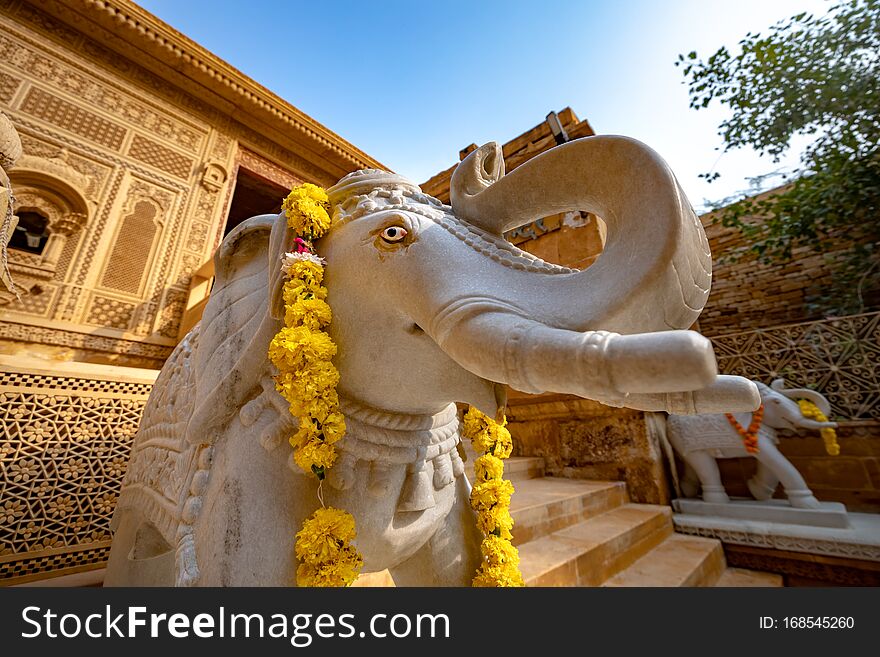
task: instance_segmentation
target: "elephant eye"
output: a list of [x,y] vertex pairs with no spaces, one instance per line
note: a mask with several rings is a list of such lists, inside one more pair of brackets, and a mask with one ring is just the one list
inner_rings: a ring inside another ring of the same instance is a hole
[[402,241],[407,236],[408,232],[403,227],[397,226],[387,226],[380,234],[381,238],[388,243],[397,243]]

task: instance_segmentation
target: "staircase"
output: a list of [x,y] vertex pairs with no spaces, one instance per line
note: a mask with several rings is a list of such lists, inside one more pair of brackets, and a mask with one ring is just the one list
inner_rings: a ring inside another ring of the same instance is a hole
[[666,506],[630,503],[624,483],[565,479],[544,477],[543,458],[515,457],[505,462],[505,476],[513,482],[516,490],[511,502],[511,512],[514,519],[514,544],[519,547],[522,574],[528,586],[781,586],[781,576],[727,568],[719,540],[674,534],[672,520],[672,508]]
[[[681,586],[760,587],[782,587],[782,576],[727,567],[719,540],[673,533],[672,509],[666,506],[630,503],[624,483],[544,477],[544,459],[536,457],[513,457],[505,462],[505,476],[516,486],[510,509],[515,522],[513,543],[518,546],[523,576],[528,586],[558,586],[677,587]],[[22,586],[101,586],[104,568],[29,583]],[[360,575],[354,587],[386,587],[395,585],[388,571]],[[473,481],[473,457],[466,464],[468,478]]]

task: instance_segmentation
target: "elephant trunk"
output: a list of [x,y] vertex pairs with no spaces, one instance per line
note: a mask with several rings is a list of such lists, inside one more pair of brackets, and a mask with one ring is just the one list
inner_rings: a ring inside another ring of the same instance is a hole
[[505,176],[500,146],[490,143],[472,152],[456,170],[451,181],[451,202],[457,217],[495,236],[523,224],[553,214],[577,210],[595,213],[605,221],[609,232],[604,251],[598,261],[584,272],[546,277],[528,310],[529,316],[560,328],[583,331],[600,328],[625,334],[687,328],[695,322],[707,299],[711,280],[711,259],[704,231],[669,167],[656,152],[638,141],[618,136],[596,136],[573,141],[542,153]]
[[497,271],[495,290],[503,290],[504,300],[482,290],[482,300],[448,306],[432,318],[429,333],[447,353],[477,375],[528,392],[552,391],[575,394],[611,404],[651,411],[687,413],[755,410],[761,401],[754,384],[738,377],[718,377],[711,345],[703,336],[684,330],[693,324],[707,300],[711,279],[711,259],[705,233],[668,165],[651,149],[636,140],[616,136],[597,136],[572,141],[535,157],[505,176],[501,148],[493,142],[473,151],[452,174],[450,194],[455,216],[485,235],[499,237],[507,230],[546,216],[571,211],[589,211],[604,219],[609,233],[603,255],[588,270],[526,273],[511,268],[505,273]]
[[731,409],[754,410],[761,400],[753,384],[739,377],[717,377],[711,343],[700,335],[689,331],[672,331],[650,334],[624,335],[602,331],[578,332],[555,328],[506,312],[464,307],[457,317],[447,317],[439,330],[432,330],[432,336],[447,354],[480,377],[507,384],[520,391],[534,393],[549,391],[578,395],[614,406],[623,406],[648,411],[664,411],[681,414],[724,412]]
[[814,390],[803,388],[798,388],[786,389],[784,386],[784,379],[775,379],[770,386],[773,390],[793,400],[805,399],[815,404],[823,414],[827,417],[831,415],[831,407],[829,401],[820,393]]
[[838,424],[835,422],[823,422],[817,421],[807,418],[799,418],[795,423],[795,425],[801,428],[809,429],[818,431],[822,429],[832,428],[831,429],[837,428]]

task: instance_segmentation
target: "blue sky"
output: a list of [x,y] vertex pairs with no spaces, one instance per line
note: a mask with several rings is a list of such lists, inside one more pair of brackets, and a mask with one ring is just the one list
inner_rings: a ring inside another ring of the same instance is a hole
[[[569,106],[598,133],[628,135],[650,144],[669,162],[695,206],[728,196],[748,186],[744,178],[774,170],[780,166],[747,150],[720,155],[717,126],[727,113],[723,106],[697,111],[689,109],[687,93],[680,70],[673,65],[678,54],[695,50],[705,58],[723,44],[731,48],[749,31],[762,31],[775,22],[804,10],[822,14],[830,5],[824,0],[541,0],[402,1],[196,0],[137,0],[142,6],[399,173],[419,183],[458,161],[458,150],[472,142],[507,141],[542,121],[548,112]],[[698,173],[717,169],[723,176],[711,185],[699,179]],[[782,165],[797,162],[795,152]]]

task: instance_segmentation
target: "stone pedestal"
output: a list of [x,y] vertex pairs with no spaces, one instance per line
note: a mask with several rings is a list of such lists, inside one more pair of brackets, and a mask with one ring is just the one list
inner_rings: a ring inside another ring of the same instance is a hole
[[[720,539],[726,546],[732,545],[843,558],[850,560],[880,562],[880,516],[875,514],[847,513],[849,526],[844,528],[769,521],[687,513],[676,513],[673,517],[676,532]],[[824,509],[813,513],[826,513],[829,518],[836,514],[830,509]]]
[[785,500],[756,501],[752,500],[732,500],[727,503],[713,503],[695,499],[677,499],[672,502],[675,511],[682,514],[739,520],[750,520],[763,522],[846,529],[850,526],[845,505],[833,502],[823,502],[820,509],[806,509],[793,507]]

